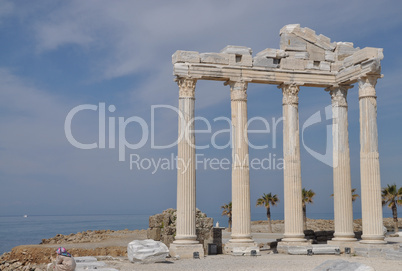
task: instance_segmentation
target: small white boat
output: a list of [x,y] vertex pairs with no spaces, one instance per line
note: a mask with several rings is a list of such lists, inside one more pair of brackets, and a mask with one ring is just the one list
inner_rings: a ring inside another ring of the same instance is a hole
[[27,215],[22,216],[25,218],[26,218],[29,216]]

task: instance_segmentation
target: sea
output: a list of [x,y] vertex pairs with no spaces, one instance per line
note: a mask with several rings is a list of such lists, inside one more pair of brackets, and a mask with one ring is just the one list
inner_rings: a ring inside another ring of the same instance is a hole
[[[66,235],[89,230],[122,230],[127,229],[131,230],[140,229],[148,229],[148,224],[149,216],[154,214],[137,214],[115,215],[109,214],[107,215],[36,215],[0,216],[0,255],[11,250],[14,246],[29,244],[39,244],[42,239],[47,239],[53,237],[58,234],[62,234]],[[214,218],[214,223],[219,222],[219,226],[227,227],[228,222],[227,217],[221,216],[221,213],[207,213],[207,216]],[[317,219],[333,219],[333,214],[329,213],[310,213],[307,217]],[[251,213],[251,220],[266,220],[266,213]],[[283,213],[272,213],[272,219],[283,219]],[[354,218],[361,218],[361,213],[355,213]]]

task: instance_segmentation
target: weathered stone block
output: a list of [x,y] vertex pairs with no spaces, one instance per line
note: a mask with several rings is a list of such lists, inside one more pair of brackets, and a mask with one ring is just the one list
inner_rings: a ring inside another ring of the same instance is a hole
[[281,69],[294,70],[303,70],[306,68],[307,64],[307,60],[297,59],[283,58],[282,60],[281,58],[280,67]]
[[308,41],[312,43],[315,43],[317,40],[317,36],[315,31],[309,28],[306,27],[301,29],[303,34],[303,36],[300,36],[303,38]]
[[150,216],[149,219],[149,227],[152,228],[158,227],[159,229],[162,226],[163,214],[155,214],[157,215]]
[[306,65],[306,69],[311,70],[319,70],[320,68],[320,61],[318,61],[308,60]]
[[335,53],[338,61],[342,61],[343,60],[347,57],[352,55],[355,52],[359,50],[359,48],[355,48],[353,47],[353,43],[349,42],[338,42],[335,51]]
[[311,29],[306,27],[301,29],[299,24],[291,24],[283,27],[280,31],[280,35],[285,34],[292,34],[297,36],[307,41],[314,43],[316,42],[317,38],[315,31]]
[[336,254],[336,250],[334,249],[338,249],[340,248],[336,246],[324,245],[313,245],[312,250],[315,255],[321,255],[332,254]]
[[323,71],[330,71],[331,69],[330,63],[329,62],[321,61],[320,64],[319,69]]
[[238,55],[230,54],[229,61],[229,65],[236,66],[242,66],[251,67],[253,62],[252,56],[250,55]]
[[172,56],[172,62],[173,64],[182,62],[195,63],[200,63],[200,55],[198,52],[192,51],[185,51],[177,50]]
[[201,53],[200,55],[200,59],[201,63],[206,63],[217,64],[228,65],[230,56],[229,54],[217,53]]
[[305,60],[309,59],[309,53],[307,52],[294,52],[290,51],[288,52],[287,52],[289,56],[289,58],[301,59],[305,59]]
[[335,72],[339,71],[343,64],[340,62],[334,62],[336,63],[331,63],[331,71],[337,71]]
[[280,32],[280,36],[281,35],[285,33],[290,33],[301,32],[300,24],[288,24],[281,28]]
[[161,229],[159,228],[148,228],[147,233],[147,239],[152,239],[156,241],[160,241],[161,235]]
[[312,44],[308,43],[307,46],[307,51],[309,54],[309,58],[310,60],[319,61],[324,61],[325,59],[325,50]]
[[329,38],[321,34],[318,37],[316,42],[315,43],[316,46],[320,47],[325,50],[328,50],[333,51],[336,47],[336,43],[331,43]]
[[204,250],[202,245],[200,244],[186,244],[184,245],[172,243],[169,249],[169,250],[171,257],[175,258],[186,259],[193,258],[193,253],[198,251],[200,259],[204,258]]
[[247,55],[252,55],[252,49],[248,47],[242,46],[240,46],[228,45],[219,52],[221,53],[230,54]]
[[335,62],[335,53],[331,51],[325,51],[325,61],[331,62]]
[[281,50],[292,51],[306,51],[307,49],[307,42],[301,38],[296,36],[293,34],[281,34],[280,41],[280,48]]
[[266,57],[255,57],[253,60],[253,66],[259,67],[274,68],[278,68],[279,66],[279,59],[277,59]]
[[352,55],[344,59],[344,64],[343,62],[344,67],[347,67],[360,63],[369,59],[376,58],[382,59],[383,57],[382,49],[375,48],[369,47],[367,47],[357,51]]
[[277,49],[267,48],[263,50],[256,54],[255,58],[276,58],[277,53]]
[[129,243],[127,247],[127,254],[130,262],[136,262],[149,263],[153,262],[164,261],[169,254],[169,250],[167,246],[161,242],[159,242],[152,240],[149,239],[145,240],[135,240]]
[[283,58],[289,56],[288,52],[286,52],[283,50],[277,49],[267,48],[262,51],[256,54],[255,58],[260,58],[264,57],[271,58],[276,58],[278,59]]

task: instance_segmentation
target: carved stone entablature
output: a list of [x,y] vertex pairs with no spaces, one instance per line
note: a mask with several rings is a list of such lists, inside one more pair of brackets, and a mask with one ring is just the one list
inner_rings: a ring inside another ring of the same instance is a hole
[[292,84],[282,84],[277,87],[282,89],[283,97],[283,105],[298,105],[298,93],[300,89],[300,85],[295,83],[290,83]]
[[198,53],[200,52],[177,50],[172,57],[174,67],[174,75],[178,77],[191,77],[200,80],[209,80],[226,81],[235,78],[247,78],[247,83],[272,84],[276,85],[286,82],[301,82],[306,86],[323,88],[338,85],[350,85],[356,83],[360,77],[376,74],[381,75],[381,61],[384,57],[382,48],[367,47],[360,49],[350,42],[335,42],[321,34],[316,34],[314,30],[295,24],[284,26],[280,32],[280,49],[266,48],[253,56],[251,48],[240,46],[227,46],[219,52]]
[[358,79],[359,89],[359,99],[366,98],[376,98],[376,95],[375,86],[377,82],[377,79],[381,76],[377,75],[369,75]]
[[231,95],[231,100],[234,101],[246,101],[247,99],[247,91],[248,83],[242,80],[238,81],[228,81],[223,84],[226,85],[230,85]]
[[179,87],[179,98],[195,98],[195,95],[196,79],[188,78],[181,78],[179,77],[175,79]]
[[331,96],[332,104],[333,107],[347,107],[347,95],[348,89],[353,88],[353,86],[347,85],[340,85],[342,86],[339,86],[329,87],[324,90],[329,91],[329,92]]

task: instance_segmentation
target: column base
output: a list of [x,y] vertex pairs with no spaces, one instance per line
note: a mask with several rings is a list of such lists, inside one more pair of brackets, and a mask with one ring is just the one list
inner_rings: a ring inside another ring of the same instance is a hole
[[360,243],[363,244],[385,244],[388,243],[384,240],[361,240]]
[[234,239],[237,241],[233,242],[232,241],[233,239],[231,240],[225,244],[223,253],[232,255],[237,256],[251,256],[251,251],[254,250],[256,251],[256,255],[261,256],[258,244],[253,241],[253,240],[248,239],[247,242],[237,242],[241,239]]
[[284,239],[283,237],[281,241],[286,242],[306,242],[307,240],[305,239],[305,235],[303,234],[284,234]]
[[181,243],[175,243],[175,242],[170,244],[169,252],[171,257],[176,258],[184,259],[193,258],[193,253],[198,251],[200,259],[204,258],[204,249],[202,244],[198,243],[194,244],[195,243],[187,243],[189,244]]
[[356,238],[352,237],[335,237],[331,239],[331,241],[340,242],[356,242],[357,240]]
[[385,236],[383,235],[364,235],[363,233],[362,237],[362,241],[361,239],[360,243],[365,244],[384,244],[388,243],[384,240],[385,238]]

